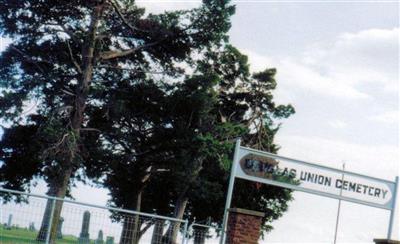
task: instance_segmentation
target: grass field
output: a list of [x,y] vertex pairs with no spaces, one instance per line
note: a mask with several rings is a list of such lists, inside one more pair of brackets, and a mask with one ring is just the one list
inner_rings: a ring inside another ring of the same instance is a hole
[[[0,244],[17,244],[38,243],[35,239],[37,235],[37,231],[30,231],[26,229],[20,228],[13,228],[10,230],[5,229],[2,224],[1,226],[0,224]],[[74,244],[78,243],[78,241],[77,237],[73,236],[63,236],[63,238],[58,240],[57,239],[57,244],[70,244],[74,243]],[[94,244],[94,241],[89,242]]]

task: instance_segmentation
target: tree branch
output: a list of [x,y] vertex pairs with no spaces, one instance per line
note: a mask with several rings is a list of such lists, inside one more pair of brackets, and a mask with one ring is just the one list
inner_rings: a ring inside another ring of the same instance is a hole
[[61,91],[68,95],[73,96],[74,96],[76,95],[72,92],[66,89],[63,89],[62,87]]
[[147,33],[151,32],[146,30],[140,29],[130,24],[123,14],[117,3],[112,0],[110,0],[110,2],[118,16],[120,17],[122,21],[132,32],[139,31]]
[[33,59],[26,54],[24,52],[12,45],[10,45],[10,48],[15,51],[19,54],[25,59],[29,62],[33,64],[43,73],[44,73],[44,71],[42,67],[37,63],[40,62],[48,62],[46,61],[37,61]]
[[94,128],[82,128],[79,130],[84,131],[92,131],[96,132],[101,133],[101,130]]
[[59,26],[62,28],[63,32],[67,34],[72,40],[78,43],[80,43],[79,39],[77,37],[76,39],[75,33],[74,33],[70,30],[68,30],[65,26],[61,25]]
[[53,31],[60,32],[67,34],[72,40],[78,43],[80,43],[79,39],[78,39],[73,31],[69,29],[64,25],[57,20],[55,21],[57,22],[56,24],[50,23],[45,23],[45,25],[50,26],[52,26],[61,28],[61,30],[53,29],[51,30],[51,29],[48,31]]
[[69,53],[70,58],[72,62],[77,70],[79,74],[82,74],[82,70],[81,68],[73,56],[72,50],[68,40],[66,41]]
[[135,73],[141,73],[158,74],[165,74],[168,72],[163,71],[159,71],[141,70],[133,68],[125,68],[117,66],[103,65],[97,65],[97,67],[102,68],[107,68],[111,69],[124,70],[129,71]]
[[147,44],[133,48],[125,50],[115,51],[106,51],[99,54],[100,61],[101,60],[105,60],[112,59],[116,58],[123,57],[130,55],[140,50],[146,49],[146,48],[154,46],[158,44],[165,39],[160,39],[162,40],[157,41]]

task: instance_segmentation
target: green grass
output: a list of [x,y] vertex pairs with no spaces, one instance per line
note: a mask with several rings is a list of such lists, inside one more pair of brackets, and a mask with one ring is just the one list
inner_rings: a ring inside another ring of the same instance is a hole
[[[2,224],[1,226],[0,224],[0,244],[18,244],[37,243],[39,243],[35,241],[38,231],[30,231],[26,229],[20,228],[13,228],[9,230],[5,229]],[[63,239],[59,239],[55,242],[58,244],[74,244],[78,243],[78,241],[77,237],[69,235],[67,235],[62,238]],[[89,242],[94,244],[94,241]]]

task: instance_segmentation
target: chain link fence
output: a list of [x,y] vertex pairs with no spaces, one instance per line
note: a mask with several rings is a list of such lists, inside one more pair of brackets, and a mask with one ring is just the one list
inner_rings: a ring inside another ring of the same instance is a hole
[[[0,194],[13,198],[22,197],[22,201],[18,202],[13,201],[5,202],[0,202],[0,244],[54,243],[102,244],[190,244],[199,244],[218,243],[218,230],[211,226],[196,224],[189,225],[189,221],[162,216],[109,207],[100,206],[63,199],[3,189],[0,188]],[[54,219],[58,210],[61,216],[58,221]]]

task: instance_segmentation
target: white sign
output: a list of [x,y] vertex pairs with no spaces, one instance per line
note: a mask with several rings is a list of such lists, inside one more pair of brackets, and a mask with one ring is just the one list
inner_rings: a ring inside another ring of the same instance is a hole
[[231,202],[235,178],[240,178],[253,181],[282,187],[328,197],[384,209],[390,210],[390,218],[387,238],[390,239],[392,231],[394,219],[394,213],[396,205],[396,194],[400,178],[396,177],[396,182],[386,180],[328,167],[299,160],[287,158],[266,152],[240,146],[240,138],[236,143],[234,158],[232,166],[222,227],[223,233],[220,240],[220,244],[225,242],[226,225],[228,217],[228,211]]
[[346,171],[283,157],[273,154],[243,147],[240,146],[237,159],[234,163],[235,169],[235,177],[292,189],[349,201],[371,206],[390,210],[394,207],[393,203],[394,198],[395,182],[385,180]]

